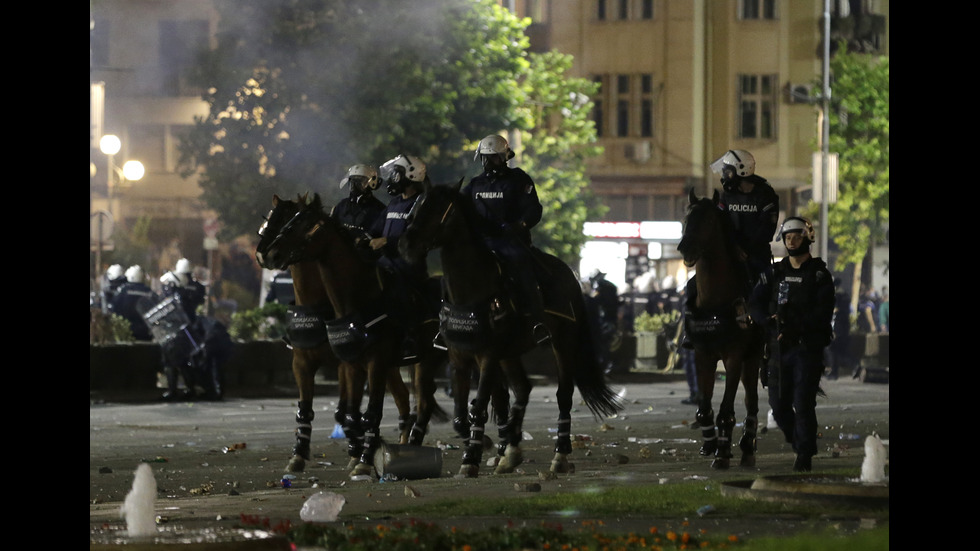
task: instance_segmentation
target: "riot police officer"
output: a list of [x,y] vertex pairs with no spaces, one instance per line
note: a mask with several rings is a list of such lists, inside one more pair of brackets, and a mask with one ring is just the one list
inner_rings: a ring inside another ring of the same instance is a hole
[[755,173],[756,163],[752,153],[741,149],[728,151],[711,165],[711,169],[722,176],[723,191],[720,197],[721,207],[729,212],[734,225],[736,242],[747,255],[749,288],[753,287],[762,273],[768,273],[771,268],[772,256],[770,245],[778,222],[779,206],[778,195],[765,179]]
[[477,212],[485,221],[484,236],[486,243],[505,263],[508,270],[516,280],[522,295],[518,303],[529,305],[535,341],[541,344],[551,338],[544,323],[544,305],[538,282],[547,276],[536,273],[538,267],[532,251],[530,230],[542,219],[543,208],[538,198],[534,182],[529,175],[520,168],[508,166],[508,162],[515,156],[506,139],[496,134],[491,134],[481,140],[475,152],[474,160],[481,160],[483,172],[471,179],[469,184],[461,190],[472,199]]
[[126,282],[122,284],[112,301],[111,306],[112,311],[128,320],[134,339],[138,341],[151,341],[153,337],[145,320],[137,308],[137,304],[142,300],[152,304],[158,302],[159,298],[145,282],[143,269],[138,265],[133,265],[127,269],[124,276]]
[[776,422],[797,455],[793,468],[798,473],[812,470],[812,457],[817,451],[816,399],[823,370],[823,350],[832,341],[832,321],[835,302],[835,288],[832,275],[823,260],[810,254],[810,245],[814,242],[813,226],[803,217],[789,217],[781,226],[779,235],[789,254],[775,265],[771,276],[763,274],[755,291],[752,304],[767,304],[766,311],[753,313],[756,319],[766,319],[772,345],[768,368],[769,404]]
[[380,182],[377,171],[374,167],[364,164],[355,164],[348,169],[347,175],[340,183],[340,189],[349,186],[349,196],[338,202],[330,212],[330,216],[341,222],[353,234],[356,246],[367,245],[371,239],[370,232],[375,223],[385,211],[386,205],[373,195],[373,191],[379,188]]
[[112,303],[120,287],[127,282],[122,266],[119,264],[113,264],[107,269],[102,282],[99,299],[100,303],[100,307],[104,313],[112,312]]
[[[392,282],[400,300],[393,313],[405,328],[415,329],[428,316],[434,316],[438,310],[438,290],[430,286],[427,264],[424,257],[415,262],[408,262],[398,252],[398,242],[407,229],[409,213],[422,193],[431,185],[424,162],[417,157],[409,155],[399,155],[380,166],[379,174],[391,199],[371,229],[369,246],[381,254],[377,265],[394,275]],[[418,350],[414,334],[410,331],[405,341],[404,355],[408,357],[418,355]]]
[[197,309],[206,301],[206,290],[202,284],[193,278],[191,264],[188,259],[182,258],[177,261],[174,271],[168,271],[161,276],[160,280],[163,285],[162,293],[165,298],[176,294],[189,322],[184,331],[161,348],[164,371],[167,381],[168,390],[163,396],[163,400],[174,401],[182,397],[178,387],[178,375],[183,377],[186,388],[185,398],[195,398],[198,378],[192,363],[192,356],[200,352],[204,341],[204,330],[198,322]]

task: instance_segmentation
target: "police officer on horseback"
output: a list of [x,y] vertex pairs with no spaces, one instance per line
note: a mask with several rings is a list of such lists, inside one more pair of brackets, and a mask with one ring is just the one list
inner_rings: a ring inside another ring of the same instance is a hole
[[506,139],[495,133],[481,139],[473,159],[480,160],[484,169],[482,173],[474,177],[461,191],[472,199],[477,212],[487,223],[482,230],[487,245],[499,256],[515,279],[520,292],[519,303],[528,305],[533,327],[533,337],[539,345],[551,338],[544,322],[544,303],[538,284],[537,263],[533,256],[530,231],[542,218],[543,208],[538,198],[534,183],[530,176],[520,168],[508,166],[508,162],[515,156]]
[[778,222],[779,208],[779,197],[766,180],[755,173],[756,161],[750,152],[738,149],[729,151],[710,165],[715,173],[720,174],[723,191],[720,197],[720,207],[729,212],[734,225],[736,242],[747,256],[748,274],[750,289],[754,286],[762,273],[770,273],[772,262],[772,255],[770,245]]
[[779,236],[789,255],[774,265],[772,274],[763,274],[753,294],[752,305],[764,305],[765,310],[752,312],[755,319],[766,320],[774,350],[768,364],[769,404],[776,422],[797,455],[793,469],[799,473],[812,470],[812,457],[817,451],[816,395],[820,392],[819,384],[823,371],[823,350],[832,341],[832,324],[835,302],[835,287],[833,278],[824,261],[810,254],[810,245],[815,241],[812,224],[804,218],[794,216],[786,219],[779,230]]
[[[397,295],[404,300],[404,305],[395,312],[406,327],[415,328],[429,315],[435,316],[438,309],[438,290],[430,286],[426,261],[424,257],[415,262],[409,262],[401,256],[398,250],[398,242],[407,229],[409,214],[422,193],[431,186],[425,163],[417,157],[410,155],[399,155],[381,165],[379,172],[381,178],[391,199],[370,230],[372,237],[368,245],[381,253],[378,265],[395,276],[391,281],[397,288]],[[404,352],[407,357],[417,352],[414,336],[408,336]],[[413,298],[422,301],[421,307],[412,306]]]
[[348,169],[347,175],[340,183],[340,189],[349,186],[349,196],[338,202],[330,212],[330,216],[341,222],[352,234],[359,249],[366,248],[371,240],[370,230],[385,211],[386,205],[372,194],[380,185],[377,169],[365,164],[355,164]]

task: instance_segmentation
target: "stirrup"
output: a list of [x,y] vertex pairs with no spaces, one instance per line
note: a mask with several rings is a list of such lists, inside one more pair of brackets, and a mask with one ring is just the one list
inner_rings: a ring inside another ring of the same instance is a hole
[[551,337],[550,332],[547,327],[544,323],[539,322],[535,324],[532,330],[532,335],[536,344],[541,345],[546,343],[550,341]]
[[433,339],[432,344],[433,347],[440,350],[447,351],[448,349],[442,336],[442,332],[438,332]]

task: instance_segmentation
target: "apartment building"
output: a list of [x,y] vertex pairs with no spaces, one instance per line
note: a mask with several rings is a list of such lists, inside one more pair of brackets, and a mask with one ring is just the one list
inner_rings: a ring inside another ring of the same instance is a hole
[[[810,85],[821,79],[824,0],[500,0],[501,5],[533,21],[527,31],[534,51],[556,50],[574,55],[573,75],[601,82],[594,116],[604,154],[587,166],[594,191],[610,209],[604,219],[589,225],[593,240],[583,253],[582,275],[600,264],[618,286],[647,269],[656,277],[685,277],[675,249],[689,186],[706,195],[720,186],[707,165],[729,149],[747,149],[755,155],[759,174],[768,179],[780,196],[783,216],[810,199],[814,152],[819,152],[819,102],[811,101],[821,90]],[[91,76],[94,100],[104,90],[104,104],[93,100],[92,147],[92,212],[107,211],[128,222],[144,215],[153,216],[153,242],[162,244],[177,236],[185,253],[197,263],[203,259],[212,215],[200,201],[196,181],[181,179],[175,172],[175,144],[182,130],[207,108],[196,91],[183,82],[181,71],[192,63],[193,46],[211,40],[218,22],[210,0],[92,0]],[[842,36],[864,51],[887,55],[889,0],[831,0],[832,41]],[[117,166],[127,159],[139,159],[147,170],[139,182],[118,181],[110,191],[106,177],[110,158]],[[100,152],[97,139],[105,133],[119,136],[123,149],[111,158]],[[644,228],[667,229],[667,234],[647,234]]]

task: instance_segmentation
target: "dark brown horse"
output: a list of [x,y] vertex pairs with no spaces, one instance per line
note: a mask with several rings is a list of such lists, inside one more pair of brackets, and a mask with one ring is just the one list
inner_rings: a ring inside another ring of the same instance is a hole
[[[496,256],[487,246],[475,226],[478,217],[469,198],[459,192],[461,183],[455,186],[433,186],[421,195],[409,216],[409,225],[399,244],[401,254],[408,259],[418,258],[439,248],[446,289],[442,318],[442,333],[449,346],[451,363],[467,378],[473,365],[478,368],[480,375],[477,393],[469,412],[470,438],[465,449],[459,475],[469,477],[478,476],[488,404],[495,389],[505,384],[512,390],[514,403],[505,421],[511,438],[505,455],[494,472],[510,472],[521,460],[520,445],[524,412],[530,391],[530,385],[520,357],[533,346],[529,324],[513,306],[513,289]],[[613,414],[621,408],[605,380],[586,319],[584,298],[578,278],[568,266],[555,257],[536,250],[535,257],[551,275],[551,285],[544,294],[547,324],[552,336],[552,346],[558,368],[558,438],[551,467],[552,472],[567,472],[569,465],[567,457],[571,452],[571,414],[573,393],[576,385],[594,417]]]
[[[715,456],[711,467],[725,470],[730,466],[732,433],[735,425],[735,400],[740,381],[744,390],[745,422],[739,446],[742,452],[741,466],[754,466],[755,460],[758,405],[759,372],[762,360],[764,336],[761,326],[750,322],[747,316],[747,269],[744,254],[734,241],[734,228],[729,214],[718,207],[719,195],[716,189],[713,198],[698,199],[692,188],[689,195],[689,206],[684,222],[683,235],[678,247],[686,266],[695,268],[695,288],[688,287],[689,294],[696,297],[689,314],[685,316],[687,333],[694,347],[698,387],[702,394],[695,419],[702,428],[703,443],[700,454]],[[718,361],[723,363],[726,375],[724,392],[716,419],[711,405]]]
[[[366,474],[375,477],[374,454],[380,444],[379,430],[383,408],[385,381],[399,375],[399,366],[407,364],[402,355],[402,342],[408,330],[389,316],[388,304],[391,299],[385,292],[387,276],[355,249],[354,240],[341,224],[326,214],[318,196],[287,203],[276,197],[270,218],[282,223],[279,231],[262,246],[260,263],[267,267],[282,269],[287,266],[312,263],[317,271],[320,285],[334,313],[334,318],[326,323],[329,342],[333,352],[353,367],[347,371],[351,379],[347,386],[349,396],[344,425],[354,427],[355,434],[363,434],[363,448],[350,476]],[[445,355],[429,347],[422,347],[413,374],[416,402],[416,413],[407,438],[409,444],[421,445],[431,418],[442,421],[448,417],[435,400],[435,373],[444,364]],[[418,342],[429,343],[437,330],[434,319],[414,329]],[[362,390],[366,377],[369,395],[367,409],[362,415],[353,395]],[[267,228],[262,233],[270,235],[274,232]]]

